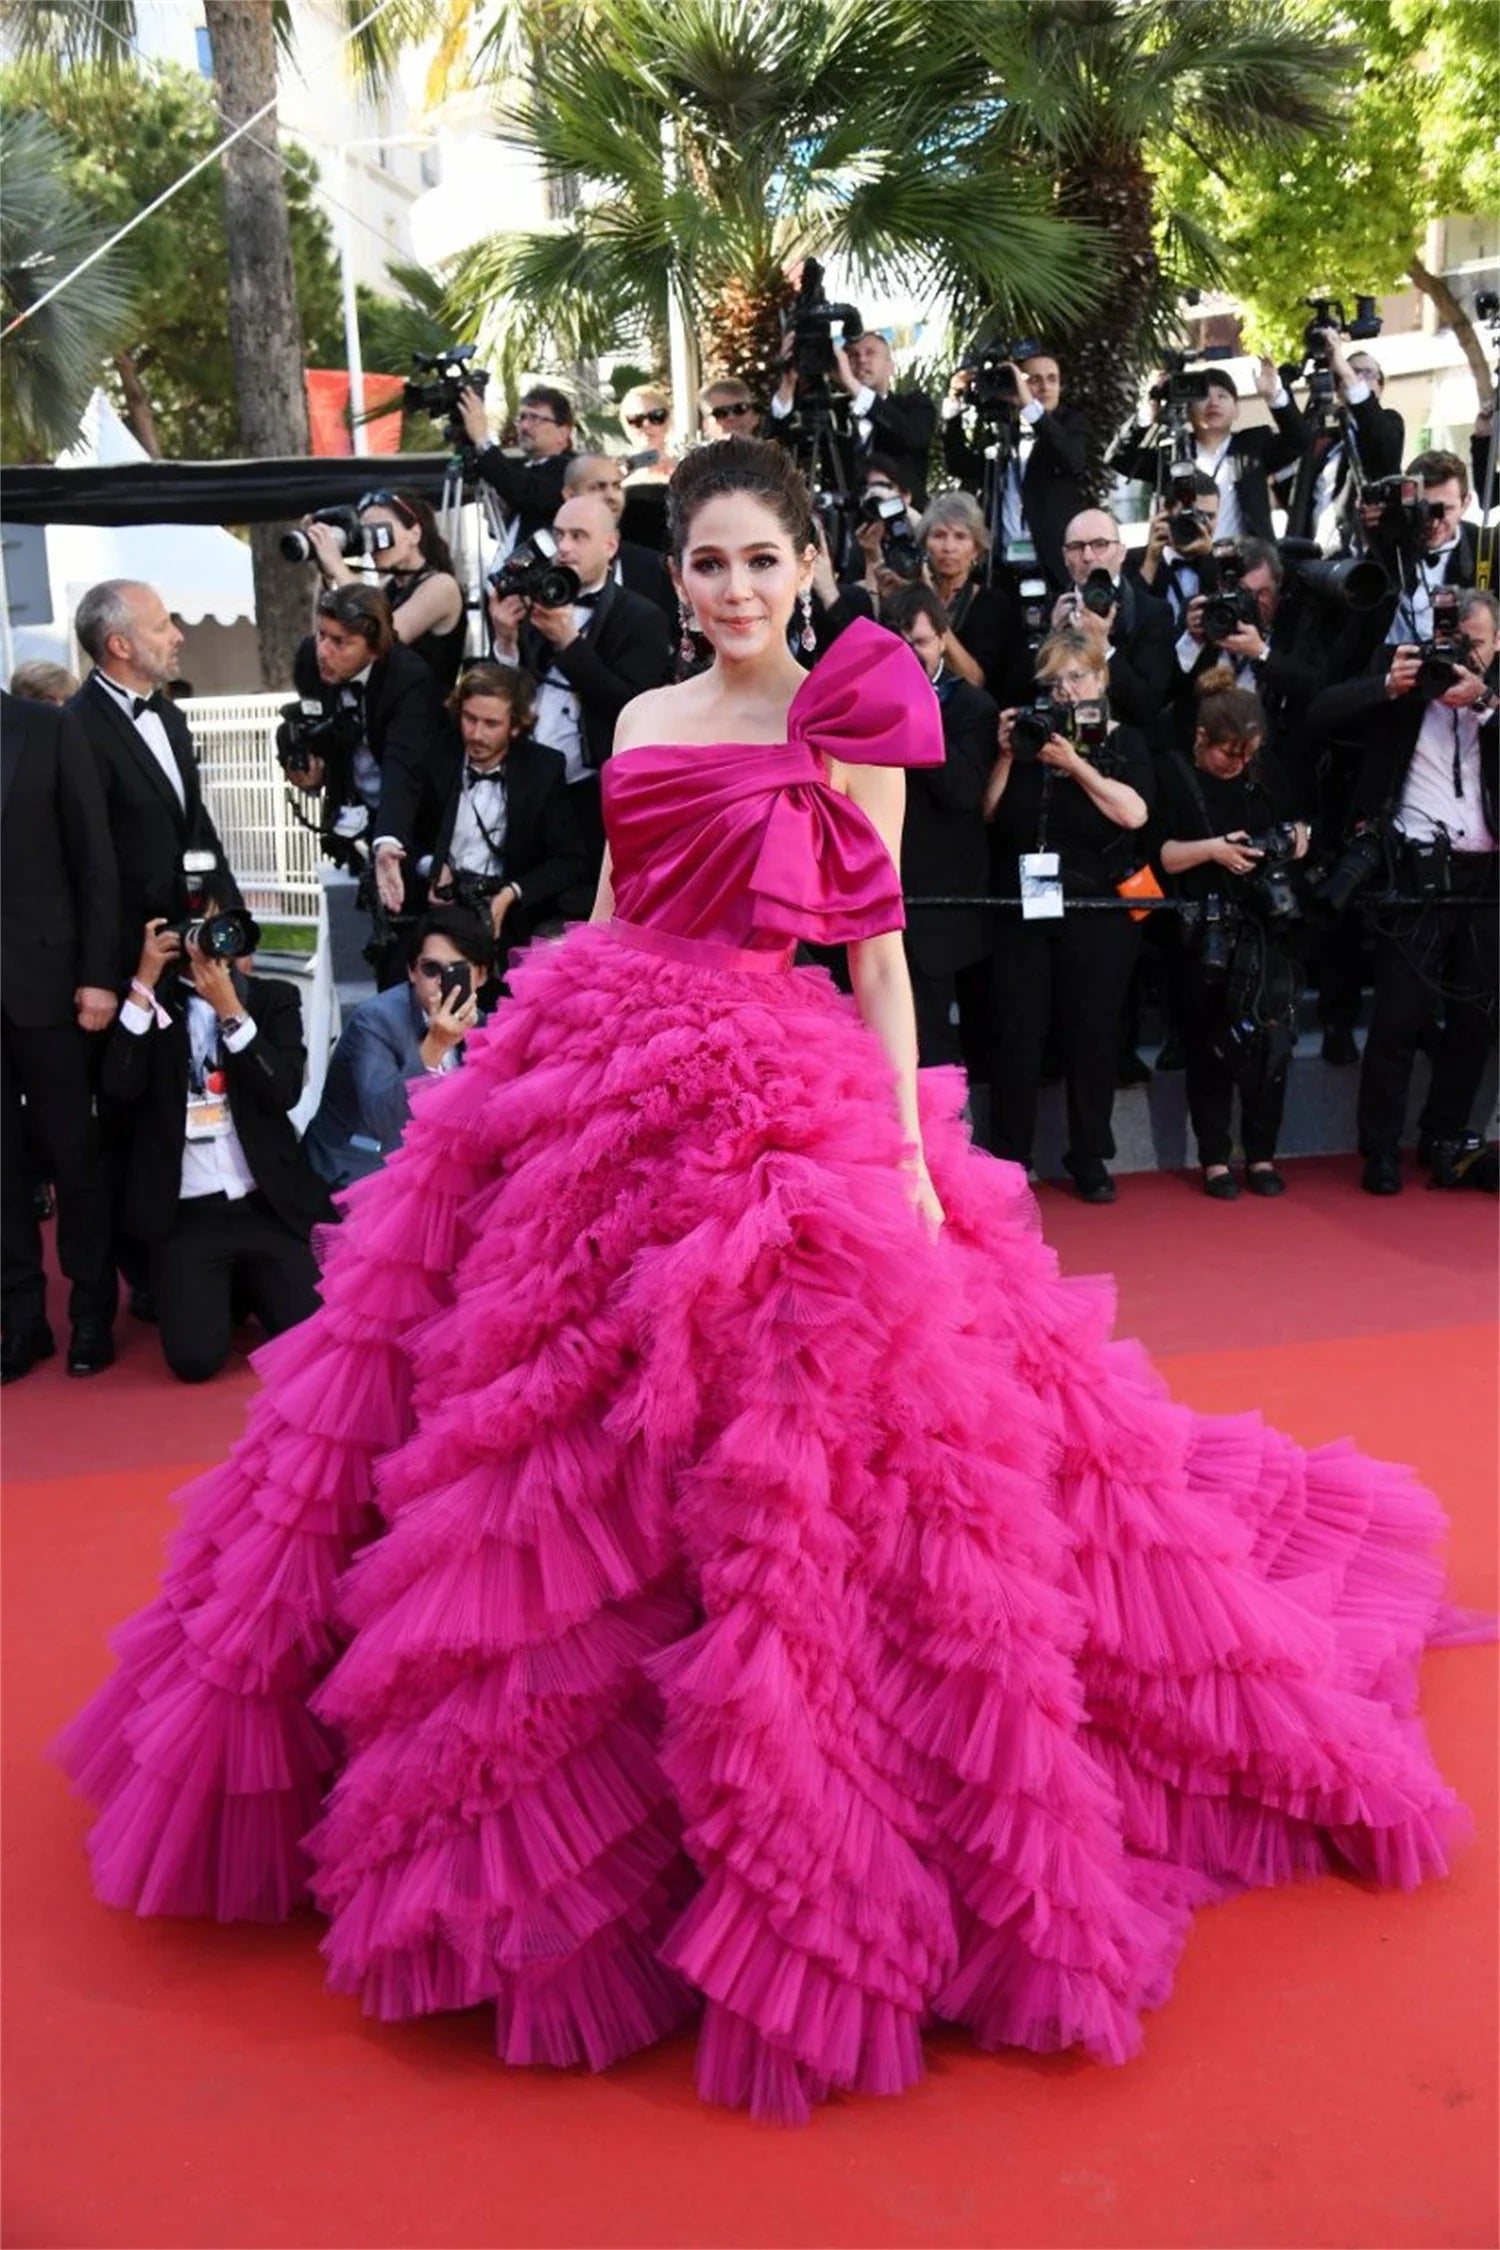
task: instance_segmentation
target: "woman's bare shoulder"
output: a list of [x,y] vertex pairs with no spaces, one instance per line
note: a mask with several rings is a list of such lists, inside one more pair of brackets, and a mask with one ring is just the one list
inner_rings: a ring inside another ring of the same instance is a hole
[[683,729],[684,721],[693,707],[692,682],[645,690],[625,705],[615,725],[614,755],[646,743],[671,743]]

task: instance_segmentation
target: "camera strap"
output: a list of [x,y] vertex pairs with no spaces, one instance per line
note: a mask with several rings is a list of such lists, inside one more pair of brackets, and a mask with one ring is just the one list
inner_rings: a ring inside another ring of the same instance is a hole
[[506,835],[496,836],[486,823],[480,811],[476,790],[479,781],[493,782],[500,787],[508,821],[508,787],[502,767],[494,773],[470,777],[467,768],[463,795],[468,803],[469,811],[492,861],[504,871]]

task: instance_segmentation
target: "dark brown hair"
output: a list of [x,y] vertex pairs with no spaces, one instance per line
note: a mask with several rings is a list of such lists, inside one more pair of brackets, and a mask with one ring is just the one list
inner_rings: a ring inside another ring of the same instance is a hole
[[906,636],[918,617],[925,617],[941,639],[949,631],[949,620],[943,604],[929,586],[919,581],[900,585],[882,599],[880,607],[881,622],[894,631]]
[[1457,481],[1465,498],[1470,493],[1469,468],[1460,456],[1452,452],[1434,449],[1418,455],[1408,465],[1404,475],[1419,482],[1424,486],[1431,486],[1450,481]]
[[1267,733],[1267,717],[1257,692],[1238,685],[1234,666],[1220,662],[1201,674],[1194,686],[1197,699],[1196,721],[1212,746],[1256,738],[1263,743]]
[[440,530],[435,513],[428,502],[420,494],[408,489],[381,489],[367,492],[358,503],[361,514],[368,506],[386,507],[407,525],[418,529],[422,561],[429,567],[454,575],[454,560],[450,549]]
[[373,658],[380,659],[389,654],[394,640],[391,610],[384,592],[376,586],[344,583],[326,588],[319,596],[316,607],[316,617],[331,619],[364,638]]
[[474,697],[492,697],[507,703],[520,733],[529,733],[535,716],[536,684],[530,674],[517,666],[488,661],[472,665],[462,672],[447,700],[447,707],[456,721],[460,718],[464,704]]
[[776,518],[798,554],[816,542],[808,484],[783,446],[765,440],[736,436],[696,448],[687,454],[672,476],[667,493],[669,544],[673,556],[680,564],[693,517],[710,500],[742,493],[761,502]]

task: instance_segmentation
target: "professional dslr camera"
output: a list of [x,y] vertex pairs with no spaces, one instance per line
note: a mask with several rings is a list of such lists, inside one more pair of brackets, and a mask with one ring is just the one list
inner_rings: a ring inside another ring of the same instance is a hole
[[1184,416],[1188,407],[1205,399],[1210,388],[1205,367],[1188,367],[1191,359],[1206,361],[1226,360],[1232,356],[1231,348],[1215,346],[1200,350],[1176,349],[1164,353],[1165,381],[1152,387],[1149,396],[1154,404]]
[[[311,521],[330,527],[340,555],[346,560],[377,557],[394,546],[394,530],[389,524],[363,525],[356,507],[339,504],[312,511]],[[299,527],[283,533],[279,543],[280,555],[289,563],[304,564],[314,559],[315,550],[307,532]]]
[[336,796],[342,795],[346,763],[359,742],[358,723],[350,709],[342,704],[329,713],[317,699],[295,699],[281,706],[275,744],[278,763],[288,777],[309,774],[314,758],[323,761],[326,791]]
[[858,512],[865,523],[877,523],[882,527],[881,550],[882,566],[904,581],[915,581],[922,576],[924,557],[910,526],[905,503],[898,494],[883,492],[868,492],[862,498]]
[[1092,758],[1106,744],[1109,728],[1108,706],[1103,700],[1071,704],[1053,698],[1042,698],[1015,713],[1011,731],[1011,755],[1017,763],[1033,761],[1054,734],[1072,743],[1082,756]]
[[1424,700],[1436,700],[1457,682],[1469,651],[1469,641],[1459,627],[1459,592],[1450,586],[1433,592],[1430,637],[1419,645],[1421,664],[1414,690]]
[[1232,541],[1215,543],[1213,550],[1217,589],[1206,596],[1201,616],[1204,639],[1218,646],[1245,625],[1259,626],[1260,614],[1255,595],[1240,584],[1244,565]]
[[1282,822],[1247,837],[1246,848],[1261,855],[1254,872],[1240,879],[1242,897],[1258,918],[1267,923],[1288,923],[1302,919],[1302,911],[1292,874],[1296,853],[1296,830],[1292,823]]
[[492,591],[503,598],[520,597],[548,610],[567,607],[575,603],[581,590],[581,581],[575,571],[556,559],[556,543],[552,532],[541,526],[528,541],[521,542],[489,574],[488,582]]
[[1433,511],[1416,479],[1398,474],[1366,483],[1361,505],[1381,511],[1372,536],[1387,546],[1395,545],[1416,556],[1423,551]]
[[489,383],[489,372],[471,365],[477,348],[471,343],[427,353],[412,353],[413,375],[407,379],[403,394],[403,410],[408,413],[421,412],[444,424],[446,441],[455,451],[467,450],[468,442],[459,407],[460,393],[467,388],[482,397]]
[[1169,470],[1165,498],[1170,510],[1167,523],[1167,535],[1173,547],[1180,553],[1188,552],[1200,543],[1208,530],[1208,520],[1198,505],[1195,467],[1191,464],[1174,463]]
[[1026,359],[1038,356],[1043,348],[1038,338],[1025,338],[1014,342],[999,340],[981,344],[976,337],[959,361],[959,371],[971,375],[965,399],[981,419],[994,420],[1016,414],[1025,401],[1017,385],[1013,367]]
[[169,925],[186,949],[190,943],[203,958],[219,961],[231,961],[254,952],[262,938],[258,924],[244,909],[232,909],[209,914],[213,885],[219,867],[214,855],[208,852],[186,851],[182,859],[182,882],[186,913]]
[[846,348],[864,333],[861,313],[854,305],[828,302],[823,287],[823,267],[814,259],[804,260],[801,280],[783,331],[792,341],[791,364],[796,374],[799,402],[802,406],[826,400],[828,380],[836,367],[831,332],[834,322],[842,323],[842,344]]
[[1323,296],[1307,296],[1301,301],[1313,314],[1303,334],[1304,363],[1301,371],[1309,383],[1309,409],[1331,409],[1334,405],[1335,384],[1324,332],[1331,329],[1358,343],[1380,336],[1383,324],[1373,296],[1356,295],[1354,320],[1348,320],[1342,299]]

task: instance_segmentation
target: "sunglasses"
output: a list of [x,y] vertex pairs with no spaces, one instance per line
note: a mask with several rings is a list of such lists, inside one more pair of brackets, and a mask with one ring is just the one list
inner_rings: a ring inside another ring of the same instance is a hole
[[415,964],[417,973],[428,980],[436,980],[441,976],[444,970],[452,964],[423,956]]
[[749,416],[755,411],[752,403],[747,401],[714,406],[708,410],[714,420],[721,423],[727,420]]
[[658,426],[666,424],[669,418],[667,409],[658,408],[646,410],[626,417],[627,426],[637,429],[647,426]]
[[356,502],[356,511],[361,513],[368,508],[379,506],[390,509],[406,520],[410,520],[410,510],[397,494],[388,490],[375,490],[365,494]]

